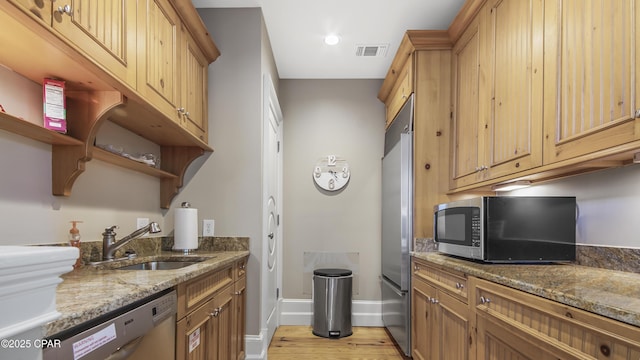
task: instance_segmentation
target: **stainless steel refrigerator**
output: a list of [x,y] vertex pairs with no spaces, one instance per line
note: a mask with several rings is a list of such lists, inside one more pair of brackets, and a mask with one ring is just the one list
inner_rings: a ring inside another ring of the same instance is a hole
[[407,101],[385,133],[384,155],[382,162],[382,278],[382,318],[385,326],[406,355],[410,357],[411,343],[410,259],[413,236],[413,169],[413,94]]

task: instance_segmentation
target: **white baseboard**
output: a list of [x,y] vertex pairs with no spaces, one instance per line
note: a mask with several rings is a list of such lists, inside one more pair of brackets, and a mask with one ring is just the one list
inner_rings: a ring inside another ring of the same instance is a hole
[[245,346],[246,360],[262,360],[266,359],[269,344],[265,342],[267,337],[267,329],[265,328],[261,330],[260,335],[245,335]]
[[[313,321],[313,303],[311,299],[280,299],[280,325],[307,325],[311,326]],[[356,300],[352,300],[352,326],[369,326],[374,327],[383,326],[382,317],[382,301]]]

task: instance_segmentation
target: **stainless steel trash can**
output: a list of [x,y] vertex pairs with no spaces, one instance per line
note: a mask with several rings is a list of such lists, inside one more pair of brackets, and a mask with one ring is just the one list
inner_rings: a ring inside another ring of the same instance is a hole
[[352,305],[352,271],[345,269],[318,269],[314,270],[313,285],[313,334],[318,336],[330,338],[339,338],[352,335],[351,311]]

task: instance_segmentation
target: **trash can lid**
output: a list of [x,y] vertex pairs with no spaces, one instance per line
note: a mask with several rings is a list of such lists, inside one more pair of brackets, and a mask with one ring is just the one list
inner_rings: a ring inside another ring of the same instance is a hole
[[347,276],[352,275],[352,271],[347,269],[326,268],[324,269],[318,269],[314,270],[314,275],[324,276],[329,277],[334,277]]

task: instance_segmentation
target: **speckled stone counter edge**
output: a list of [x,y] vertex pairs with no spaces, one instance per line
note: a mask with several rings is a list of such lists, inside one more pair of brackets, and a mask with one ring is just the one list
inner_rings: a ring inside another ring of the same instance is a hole
[[635,326],[640,326],[640,288],[636,285],[640,283],[640,275],[635,273],[595,268],[571,264],[553,264],[531,265],[501,264],[487,264],[464,260],[435,252],[412,252],[412,256],[448,268],[549,299],[567,305],[617,320]]

